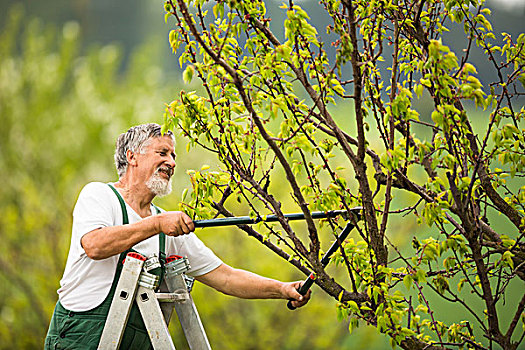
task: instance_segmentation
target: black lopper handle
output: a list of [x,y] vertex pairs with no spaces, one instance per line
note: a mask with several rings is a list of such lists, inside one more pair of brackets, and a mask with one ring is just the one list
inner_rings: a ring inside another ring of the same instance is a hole
[[[354,223],[348,222],[343,230],[339,235],[336,240],[325,254],[321,260],[322,267],[326,267],[329,261],[331,256],[339,247],[342,243],[347,237],[350,232],[354,227]],[[315,276],[312,272],[300,288],[299,287],[298,291],[301,295],[305,295],[312,285],[315,279]],[[291,300],[287,302],[287,306],[291,311],[297,309],[291,305]]]
[[[315,276],[312,272],[310,275],[301,286],[297,291],[302,295],[304,296],[308,291],[313,284],[313,283],[315,279]],[[293,310],[297,309],[293,306],[292,303],[293,300],[289,300],[287,304],[288,309]]]
[[[248,216],[219,218],[203,220],[195,220],[194,224],[196,228],[199,227],[203,228],[236,225],[246,225],[255,224],[261,222],[278,222],[279,218],[275,215],[266,215],[268,216],[256,217],[253,218]],[[334,217],[347,214],[347,210],[332,210],[334,211],[319,212],[321,211],[311,212],[312,219],[320,219]],[[294,213],[292,214],[284,214],[284,217],[288,220],[305,220],[305,217],[303,213]],[[353,211],[360,210],[360,206],[356,208],[352,208]]]

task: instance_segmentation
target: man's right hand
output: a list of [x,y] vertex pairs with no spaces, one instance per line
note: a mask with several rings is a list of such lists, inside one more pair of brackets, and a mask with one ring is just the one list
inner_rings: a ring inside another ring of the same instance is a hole
[[190,233],[194,231],[195,227],[193,221],[188,215],[183,212],[177,211],[168,211],[155,216],[155,218],[157,221],[157,226],[158,232],[162,232],[170,236],[177,236]]

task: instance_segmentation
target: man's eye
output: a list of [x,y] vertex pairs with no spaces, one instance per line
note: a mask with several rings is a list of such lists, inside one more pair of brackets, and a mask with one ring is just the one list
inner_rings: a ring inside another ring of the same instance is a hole
[[165,152],[159,152],[161,156],[166,156],[167,153]]

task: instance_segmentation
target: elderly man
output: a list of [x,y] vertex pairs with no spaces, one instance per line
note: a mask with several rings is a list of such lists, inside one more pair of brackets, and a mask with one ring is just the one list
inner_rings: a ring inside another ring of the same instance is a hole
[[[175,166],[174,137],[171,131],[162,136],[159,124],[146,124],[133,127],[119,136],[116,146],[115,159],[119,180],[114,184],[90,183],[83,188],[74,209],[71,245],[63,277],[58,291],[59,297],[45,342],[45,349],[96,349],[98,345],[122,266],[121,261],[129,251],[136,251],[146,256],[156,254],[162,258],[174,254],[188,257],[191,267],[187,274],[223,293],[243,298],[293,299],[292,305],[299,308],[308,302],[309,294],[303,297],[296,291],[302,282],[285,283],[231,267],[224,263],[192,233],[195,229],[192,220],[185,213],[176,211],[162,211],[151,203],[155,197],[169,194],[171,190],[171,179]],[[121,345],[122,349],[145,349],[152,347],[138,308],[133,306]]]

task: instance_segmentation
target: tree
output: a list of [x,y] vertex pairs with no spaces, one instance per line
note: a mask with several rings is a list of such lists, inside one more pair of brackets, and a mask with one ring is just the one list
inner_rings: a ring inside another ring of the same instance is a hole
[[[340,316],[350,318],[350,330],[361,322],[371,324],[403,349],[433,349],[451,347],[516,349],[524,339],[525,221],[524,217],[525,187],[520,187],[525,163],[524,108],[519,104],[525,82],[525,34],[514,38],[504,33],[496,36],[488,19],[490,12],[481,1],[322,0],[318,9],[332,19],[326,30],[334,42],[324,42],[306,12],[291,0],[280,7],[285,14],[283,26],[268,17],[264,1],[203,1],[166,0],[166,20],[173,17],[174,27],[168,38],[184,69],[183,78],[189,82],[195,77],[201,81],[199,92],[183,92],[166,109],[165,128],[177,128],[189,139],[189,146],[205,149],[217,156],[221,169],[203,169],[191,172],[193,189],[184,208],[196,218],[233,215],[241,207],[256,218],[271,213],[279,217],[279,226],[267,223],[239,228],[304,273],[316,272],[316,285],[336,300]],[[317,226],[310,215],[313,210],[348,209],[361,205],[363,220],[355,236],[346,241],[331,262],[339,268],[329,274],[319,263],[328,235],[338,233],[342,220],[324,220]],[[498,80],[482,85],[468,55],[476,48],[482,49]],[[467,44],[459,57],[440,40],[444,32],[454,26],[463,28]],[[284,219],[284,212],[296,210],[305,214],[307,235]],[[412,244],[406,247],[393,230],[394,225],[403,226]],[[444,317],[439,308],[448,303],[460,310]],[[433,106],[430,117],[417,111],[425,104]],[[290,192],[292,204],[283,195]],[[277,185],[285,179],[285,189]]]

